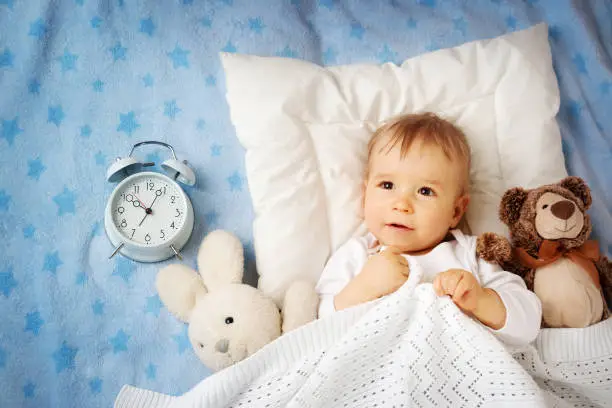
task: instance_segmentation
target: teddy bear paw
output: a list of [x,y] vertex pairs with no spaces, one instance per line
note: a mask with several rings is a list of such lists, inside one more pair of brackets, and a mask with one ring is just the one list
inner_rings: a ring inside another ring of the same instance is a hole
[[504,237],[494,233],[487,232],[479,236],[477,240],[476,251],[478,257],[488,262],[500,264],[511,261],[512,255],[512,250],[510,242]]

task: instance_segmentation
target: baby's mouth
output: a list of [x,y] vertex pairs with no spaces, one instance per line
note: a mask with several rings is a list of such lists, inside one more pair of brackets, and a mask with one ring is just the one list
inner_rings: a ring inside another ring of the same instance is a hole
[[406,231],[410,231],[414,229],[413,228],[402,224],[394,223],[390,223],[385,225],[388,227],[392,227],[390,228],[398,229]]

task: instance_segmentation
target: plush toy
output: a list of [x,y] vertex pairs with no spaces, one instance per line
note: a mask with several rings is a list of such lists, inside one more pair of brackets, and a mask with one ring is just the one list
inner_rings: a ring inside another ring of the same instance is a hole
[[243,270],[243,248],[239,240],[229,232],[217,230],[205,237],[198,252],[197,259],[199,274],[187,266],[176,264],[165,267],[157,274],[156,285],[160,298],[167,308],[179,319],[189,324],[188,335],[196,354],[207,367],[216,371],[244,359],[285,332],[316,319],[318,297],[311,283],[300,281],[290,286],[285,294],[282,315],[274,301],[259,290],[242,282]]
[[518,188],[509,189],[502,198],[499,212],[500,218],[509,228],[511,243],[504,237],[491,233],[485,233],[478,238],[477,253],[481,258],[498,264],[504,269],[515,273],[523,277],[529,289],[533,290],[543,303],[543,327],[564,327],[579,328],[588,326],[607,318],[612,300],[612,265],[606,257],[600,256],[597,241],[587,241],[592,229],[590,219],[586,212],[591,204],[590,189],[583,180],[577,177],[568,177],[557,183],[529,190]]

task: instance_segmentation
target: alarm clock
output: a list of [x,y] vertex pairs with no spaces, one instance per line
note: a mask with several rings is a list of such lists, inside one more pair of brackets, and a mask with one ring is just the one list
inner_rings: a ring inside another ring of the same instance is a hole
[[[127,158],[119,158],[108,168],[107,177],[108,182],[119,182],[110,195],[105,210],[105,231],[114,249],[109,259],[118,253],[133,260],[141,262],[157,262],[176,256],[181,259],[180,252],[192,233],[194,222],[194,213],[189,197],[179,184],[195,185],[195,174],[185,161],[179,161],[172,147],[167,143],[156,141],[144,141],[134,145]],[[165,161],[160,165],[166,174],[149,171],[141,171],[143,167],[151,167],[156,163],[141,163],[132,156],[134,150],[140,146],[149,144],[162,145],[171,151],[173,158]]]

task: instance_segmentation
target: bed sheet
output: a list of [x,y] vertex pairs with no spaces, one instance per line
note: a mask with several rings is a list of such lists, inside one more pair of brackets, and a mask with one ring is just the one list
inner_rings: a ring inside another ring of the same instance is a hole
[[[470,40],[493,37],[543,21],[549,24],[550,42],[562,97],[559,118],[568,172],[586,178],[594,192],[594,205],[590,212],[603,252],[612,253],[612,42],[612,3],[608,1],[532,0],[528,1],[472,0],[367,1],[311,0],[174,0],[170,1],[80,0],[0,0],[0,311],[0,407],[109,407],[122,385],[127,383],[173,395],[183,393],[210,373],[191,352],[185,325],[173,318],[162,305],[154,287],[155,274],[162,264],[138,264],[119,256],[107,259],[113,249],[105,236],[103,222],[105,203],[114,186],[105,180],[106,169],[115,158],[126,156],[135,142],[155,139],[172,144],[180,159],[187,159],[197,173],[197,185],[186,189],[193,203],[197,225],[183,253],[186,263],[194,266],[198,244],[206,233],[219,227],[236,233],[245,244],[249,282],[256,281],[251,235],[253,214],[244,167],[244,153],[235,136],[224,97],[224,80],[218,51],[301,58],[325,65],[395,62],[436,49],[454,46]],[[148,147],[137,152],[140,159],[159,163],[166,158],[166,151]]]

